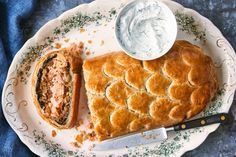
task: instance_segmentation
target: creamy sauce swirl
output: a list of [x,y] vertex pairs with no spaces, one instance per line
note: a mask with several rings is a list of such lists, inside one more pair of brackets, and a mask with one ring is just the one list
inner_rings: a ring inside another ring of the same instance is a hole
[[158,1],[148,1],[150,0],[142,1],[137,1],[132,3],[122,10],[118,22],[119,27],[118,32],[118,37],[121,42],[121,45],[131,53],[138,56],[146,58],[147,57],[151,57],[156,55],[156,53],[161,53],[168,48],[171,39],[169,38],[172,32],[169,30],[171,26],[170,20],[168,20],[169,16],[168,12],[165,7],[161,6]]

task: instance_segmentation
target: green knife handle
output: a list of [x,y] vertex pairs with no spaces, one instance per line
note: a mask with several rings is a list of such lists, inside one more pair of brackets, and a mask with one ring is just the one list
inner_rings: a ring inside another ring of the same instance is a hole
[[173,127],[175,131],[183,130],[199,127],[208,125],[218,123],[224,124],[229,122],[231,118],[231,116],[227,113],[220,113],[218,114],[217,114],[210,116],[205,117],[197,119],[184,122],[177,125],[174,125]]

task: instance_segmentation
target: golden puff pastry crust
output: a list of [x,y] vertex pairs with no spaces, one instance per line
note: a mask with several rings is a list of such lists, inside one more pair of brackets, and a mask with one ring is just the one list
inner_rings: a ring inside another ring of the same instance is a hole
[[216,75],[216,70],[210,57],[204,54],[202,49],[186,41],[176,41],[171,50],[164,56],[158,59],[147,61],[140,61],[132,58],[122,52],[114,52],[107,55],[83,61],[83,71],[85,79],[85,85],[87,92],[89,108],[91,112],[92,120],[94,124],[97,137],[100,140],[111,138],[124,134],[136,131],[140,131],[162,126],[168,126],[176,124],[194,116],[203,110],[207,104],[214,96],[218,87],[218,83]]
[[65,129],[73,127],[75,123],[77,118],[79,98],[79,94],[81,83],[81,77],[82,61],[79,54],[80,48],[75,45],[56,51],[51,52],[47,54],[40,59],[36,65],[33,75],[32,82],[32,94],[34,103],[39,114],[43,119],[53,126],[59,129]]

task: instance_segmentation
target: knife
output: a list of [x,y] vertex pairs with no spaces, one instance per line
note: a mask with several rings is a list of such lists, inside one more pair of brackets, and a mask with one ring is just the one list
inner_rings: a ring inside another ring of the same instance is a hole
[[227,113],[220,113],[214,115],[200,118],[188,121],[166,128],[163,127],[147,131],[136,133],[130,134],[123,136],[119,136],[119,137],[103,141],[103,142],[96,144],[92,150],[95,151],[102,151],[115,149],[126,148],[136,146],[162,141],[166,139],[167,139],[167,132],[170,131],[179,131],[194,128],[200,127],[217,123],[224,124],[228,123],[231,121],[232,117]]

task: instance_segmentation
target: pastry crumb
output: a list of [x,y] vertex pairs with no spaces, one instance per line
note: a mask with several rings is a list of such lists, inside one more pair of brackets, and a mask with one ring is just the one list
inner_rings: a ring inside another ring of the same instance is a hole
[[83,144],[83,140],[84,142],[87,138],[86,132],[84,131],[80,131],[80,133],[76,135],[76,138],[75,139],[77,143],[82,144]]
[[83,49],[84,47],[84,43],[80,41],[79,44],[79,48]]
[[79,121],[79,125],[82,125],[83,124],[83,120],[81,118]]
[[65,40],[64,38],[64,42],[67,42],[65,43],[69,42],[70,39],[66,38]]
[[84,43],[80,41],[79,44],[73,43],[70,44],[71,46],[70,50],[75,53],[75,54],[79,56],[83,54],[84,52]]
[[91,44],[92,42],[92,40],[88,40],[88,43]]
[[57,134],[55,130],[52,130],[51,135],[53,137],[55,137]]
[[80,28],[80,33],[82,33],[86,31],[84,28]]
[[86,51],[85,55],[86,53],[86,55],[90,55],[90,51]]
[[94,127],[93,123],[91,122],[89,122],[87,126],[89,129],[93,129]]
[[87,138],[91,141],[95,141],[96,139],[96,135],[94,131],[92,131],[92,132],[87,134],[88,137]]
[[96,33],[96,30],[94,30],[93,33]]
[[79,143],[75,142],[70,142],[70,145],[75,148],[80,148],[81,146],[77,144]]
[[55,43],[55,48],[57,49],[61,48],[61,44],[59,43]]
[[82,134],[78,134],[76,137],[76,141],[81,144],[83,144],[83,135]]

